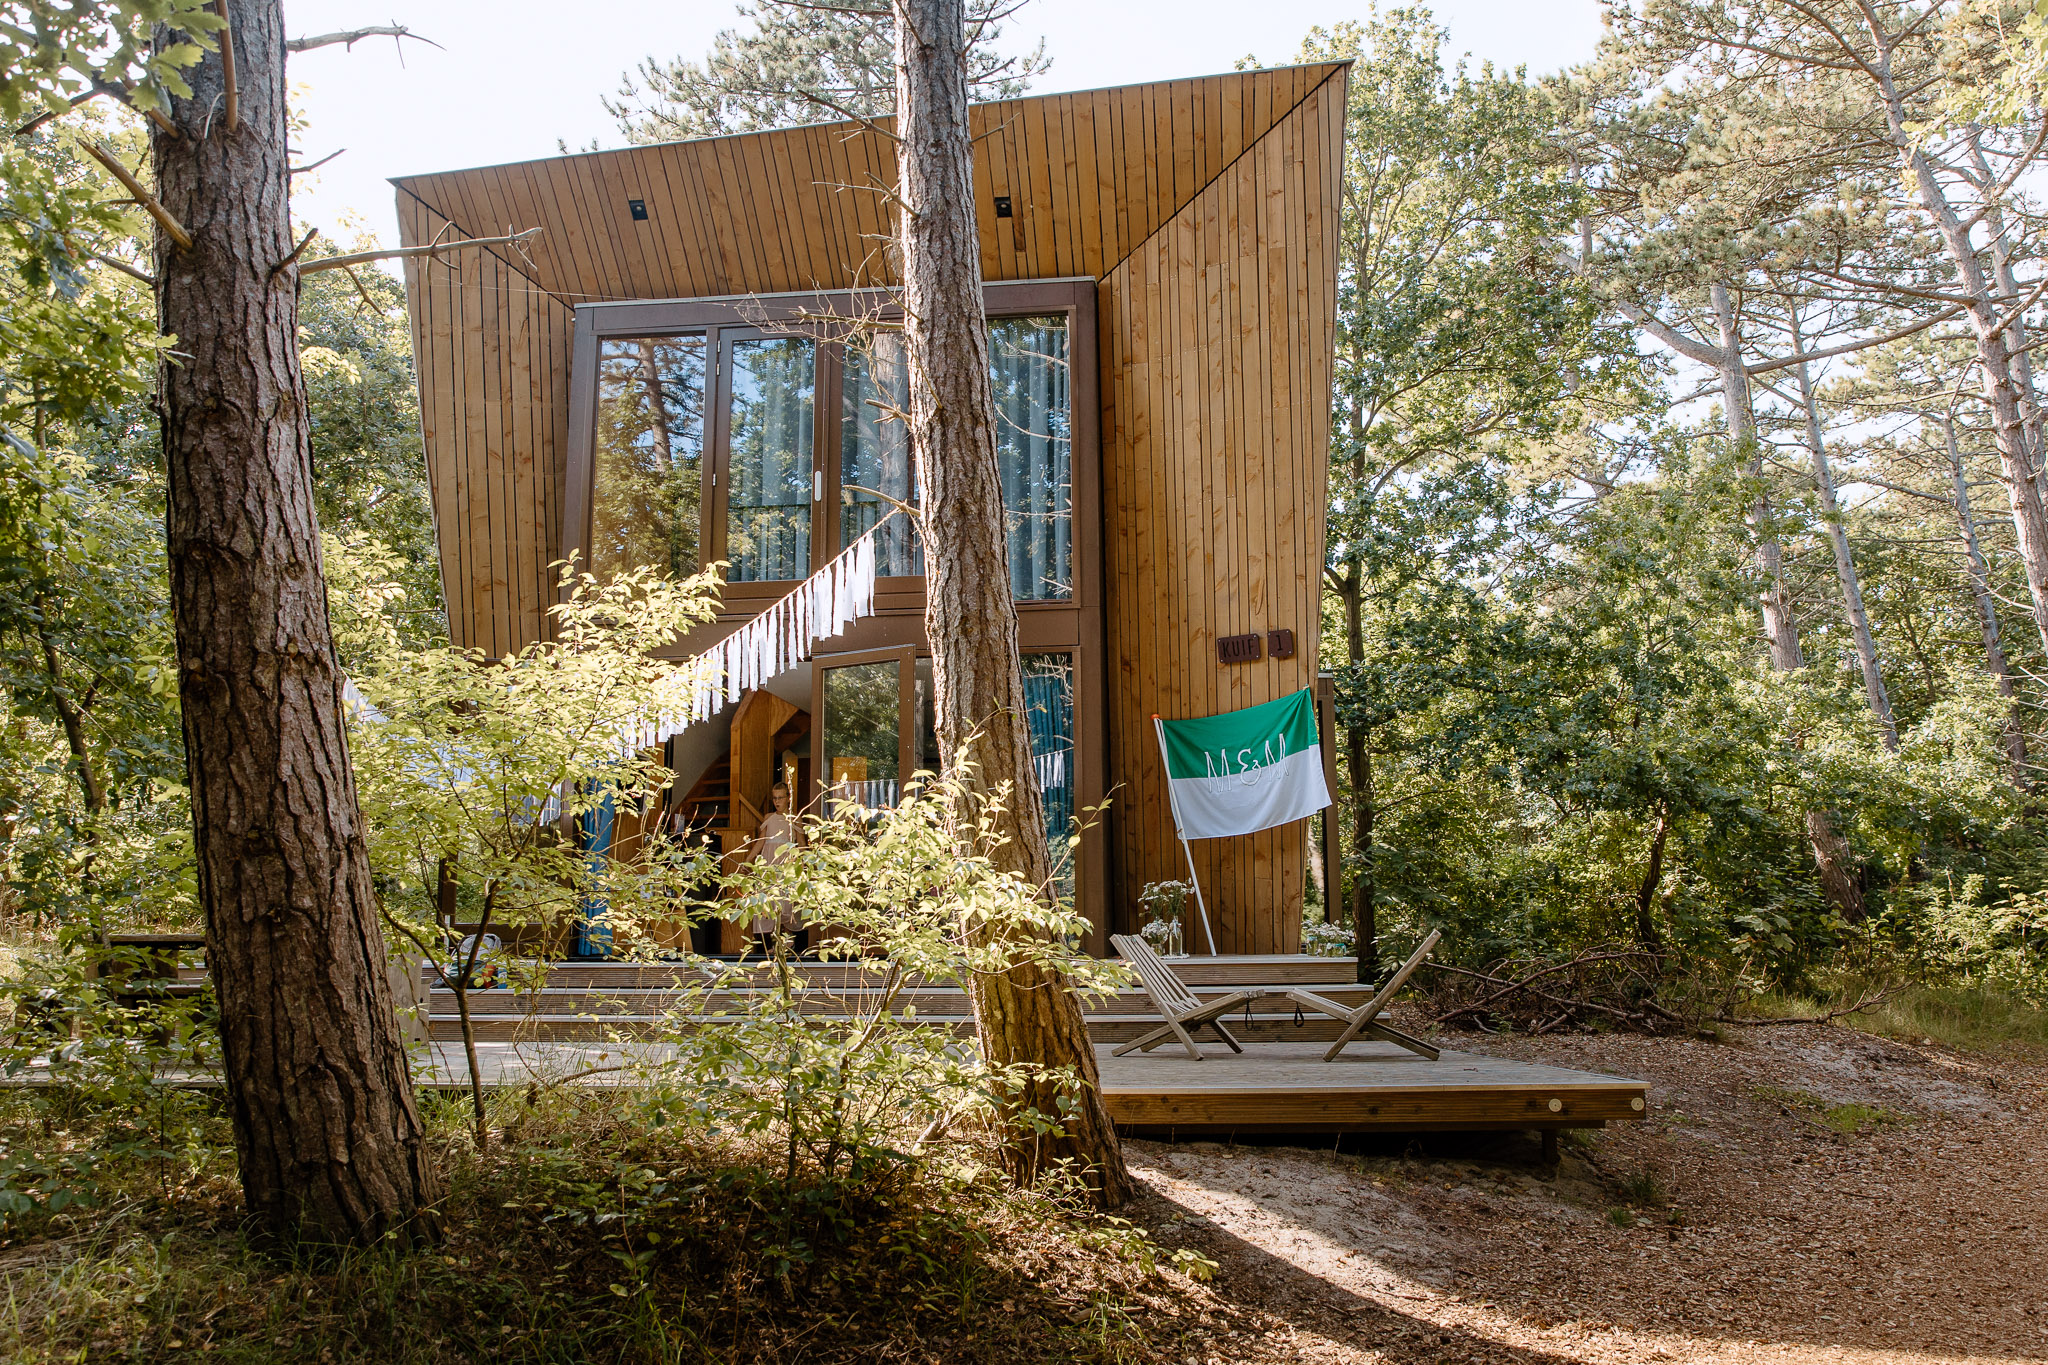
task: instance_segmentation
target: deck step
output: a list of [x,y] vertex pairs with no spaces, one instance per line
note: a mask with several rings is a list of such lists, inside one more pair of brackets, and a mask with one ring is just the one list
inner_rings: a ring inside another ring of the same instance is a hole
[[[730,1013],[736,1004],[773,993],[763,990],[723,990],[700,992],[661,989],[601,990],[548,987],[534,993],[497,989],[468,992],[468,1006],[473,1015],[537,1017],[651,1015],[680,1009],[709,1014]],[[797,1007],[806,1014],[835,1015],[871,1010],[883,999],[880,991],[856,989],[818,990],[800,993]],[[897,1011],[912,1010],[919,1014],[970,1015],[969,997],[961,989],[925,986],[900,992],[894,1001]],[[1088,1001],[1089,1012],[1106,1016],[1156,1016],[1156,1009],[1143,991],[1127,990]],[[1322,987],[1314,993],[1339,1004],[1355,1007],[1371,997],[1367,988],[1354,985]],[[459,1008],[453,991],[437,988],[428,993],[434,1013],[456,1014]],[[1254,1014],[1293,1013],[1291,1002],[1271,998],[1254,1002]]]
[[[577,1042],[645,1038],[658,1033],[735,1023],[733,1016],[703,1015],[679,1017],[645,1014],[629,1014],[595,1017],[472,1015],[474,1033],[479,1042]],[[1326,1042],[1334,1039],[1342,1028],[1335,1020],[1311,1014],[1297,1027],[1289,1015],[1256,1015],[1248,1026],[1241,1015],[1228,1016],[1224,1025],[1242,1042],[1304,1041]],[[1112,1044],[1128,1041],[1160,1026],[1157,1015],[1091,1015],[1085,1019],[1091,1040]],[[974,1025],[970,1015],[919,1015],[919,1026],[944,1029],[964,1038],[973,1035]],[[436,1041],[458,1041],[461,1037],[460,1016],[436,1012],[429,1016],[429,1036]],[[1197,1039],[1206,1048],[1223,1046],[1205,1029]]]
[[[1213,958],[1199,957],[1170,960],[1169,965],[1182,982],[1203,993],[1247,986],[1280,987],[1299,985],[1316,989],[1356,985],[1356,965],[1352,958],[1244,955]],[[738,964],[715,961],[703,969],[684,962],[590,962],[564,961],[551,964],[546,975],[548,987],[608,990],[656,988],[704,980],[703,971],[724,971]],[[806,961],[799,968],[806,980],[815,986],[850,987],[873,979],[873,972],[848,963]],[[746,969],[764,978],[772,976],[773,966],[761,962]]]

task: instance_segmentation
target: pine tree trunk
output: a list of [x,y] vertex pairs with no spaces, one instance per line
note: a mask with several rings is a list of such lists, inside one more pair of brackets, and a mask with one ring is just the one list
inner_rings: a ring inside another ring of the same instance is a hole
[[[2014,316],[2006,331],[2005,344],[2014,361],[2014,378],[2021,404],[2025,438],[2039,496],[2048,498],[2048,491],[2041,488],[2044,472],[2044,444],[2041,412],[2023,316]],[[2023,298],[2014,269],[2013,248],[2001,204],[1988,204],[1985,219],[1994,280],[2002,299]],[[1998,180],[1982,149],[1980,133],[1973,128],[1968,141],[1973,161],[1981,182],[1989,186]]]
[[2028,786],[2025,716],[2012,671],[2002,646],[2001,629],[1989,580],[1989,570],[1976,535],[1968,488],[1967,472],[1956,437],[1953,417],[1942,418],[1952,475],[1958,530],[1965,554],[1966,572],[1978,613],[1987,667],[2010,710],[2004,736],[2012,783],[2023,790]]
[[1667,845],[1671,812],[1668,803],[1660,805],[1645,870],[1636,899],[1636,918],[1635,931],[1638,945],[1644,952],[1661,956],[1664,950],[1654,913],[1657,890],[1662,881],[1665,850]]
[[168,467],[168,539],[182,711],[208,960],[218,996],[225,1077],[247,1210],[261,1232],[276,1238],[365,1243],[412,1222],[435,1192],[389,982],[342,720],[341,687],[322,576],[304,391],[297,352],[297,270],[276,267],[291,254],[286,163],[285,34],[278,0],[228,0],[238,78],[239,121],[226,118],[221,56],[211,54],[189,77],[194,91],[169,112],[179,136],[150,132],[162,203],[194,238],[190,250],[158,237],[159,323],[180,353],[160,369],[162,439]]
[[[1795,367],[1816,487],[1833,551],[1846,614],[1856,646],[1868,703],[1880,725],[1883,742],[1888,751],[1898,751],[1897,723],[1883,679],[1867,610],[1839,507],[1807,364],[1803,361]],[[1791,340],[1795,355],[1805,350],[1796,306],[1790,312]]]
[[[937,728],[943,766],[978,802],[1004,791],[994,845],[983,850],[999,867],[1047,887],[1052,874],[1041,797],[1034,775],[1007,549],[1007,521],[996,459],[996,423],[975,214],[966,78],[967,39],[961,0],[895,0],[899,213],[906,358],[910,374],[909,435],[920,487],[926,566],[926,630],[932,654]],[[1071,1068],[1084,1084],[1058,1134],[1034,1137],[1022,1123],[1007,1148],[1014,1178],[1029,1181],[1055,1161],[1069,1160],[1085,1171],[1103,1207],[1121,1206],[1132,1190],[1116,1134],[1100,1094],[1094,1050],[1075,993],[1032,969],[977,978],[972,995],[981,1047],[991,1064],[1029,1063]],[[1016,1101],[1048,1115],[1060,1113],[1055,1085],[1034,1084]]]
[[[1353,811],[1353,843],[1357,869],[1351,907],[1358,981],[1378,981],[1375,856],[1376,799],[1366,727],[1353,725],[1346,728],[1346,758],[1351,784]],[[1339,587],[1344,612],[1347,663],[1355,670],[1363,661],[1362,570],[1354,560]]]
[[1735,312],[1725,286],[1717,282],[1709,287],[1719,331],[1720,375],[1729,441],[1757,488],[1750,515],[1756,539],[1756,561],[1764,586],[1757,602],[1774,667],[1788,673],[1805,667],[1796,622],[1784,576],[1782,545],[1777,535],[1773,505],[1764,479],[1761,446],[1754,436],[1752,395],[1748,370],[1743,360]]
[[[1755,436],[1753,403],[1749,372],[1743,358],[1736,314],[1725,286],[1717,282],[1709,287],[1719,333],[1719,365],[1729,437],[1758,489],[1751,513],[1758,540],[1757,563],[1765,585],[1758,602],[1774,668],[1781,672],[1795,672],[1806,667],[1783,570],[1782,546],[1775,529],[1773,509],[1766,484],[1760,443]],[[1846,871],[1850,859],[1847,844],[1835,832],[1828,812],[1814,808],[1803,815],[1809,842],[1826,897],[1846,922],[1859,923],[1866,913],[1859,887]]]
[[2026,436],[2027,419],[2014,371],[2015,361],[2002,320],[2003,305],[1985,273],[1969,230],[1942,186],[1916,130],[1910,128],[1904,103],[1891,78],[1887,57],[1874,70],[1894,146],[1898,149],[1901,170],[1932,221],[1957,272],[1955,292],[1969,299],[1965,314],[1975,335],[1981,384],[2009,495],[2017,547],[2028,580],[2033,617],[2044,647],[2048,649],[2048,517]]

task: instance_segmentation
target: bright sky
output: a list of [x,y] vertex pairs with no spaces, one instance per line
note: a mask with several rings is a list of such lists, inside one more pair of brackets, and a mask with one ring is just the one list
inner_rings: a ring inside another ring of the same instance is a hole
[[[738,23],[730,0],[417,0],[375,8],[360,0],[286,0],[287,30],[296,37],[397,21],[444,45],[445,51],[408,42],[402,60],[388,38],[294,56],[290,73],[311,123],[302,136],[301,163],[348,149],[320,171],[297,205],[304,219],[346,239],[345,220],[352,214],[390,246],[398,239],[388,177],[555,155],[558,138],[575,147],[623,141],[599,102],[644,55],[702,57],[718,30]],[[1248,53],[1271,65],[1289,60],[1307,28],[1363,17],[1368,6],[1355,0],[1034,0],[1006,25],[1005,46],[1027,48],[1043,35],[1053,68],[1033,88],[1053,92],[1225,72]],[[1598,0],[1436,0],[1435,13],[1451,31],[1453,51],[1539,74],[1589,57],[1600,32]]]

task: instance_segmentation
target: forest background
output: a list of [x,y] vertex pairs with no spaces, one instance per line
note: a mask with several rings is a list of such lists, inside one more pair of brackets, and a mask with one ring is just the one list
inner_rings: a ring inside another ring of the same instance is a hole
[[[2038,804],[2048,612],[2048,478],[2029,349],[2040,333],[2041,19],[2024,7],[1655,3],[1612,9],[1598,57],[1552,78],[1458,63],[1426,9],[1392,9],[1308,36],[1289,60],[1352,59],[1323,659],[1338,679],[1343,883],[1309,910],[1398,950],[1439,926],[1454,964],[1647,953],[1653,978],[1736,991],[1843,991],[1901,983],[2039,1002],[2048,991],[2048,845]],[[165,578],[145,220],[81,142],[137,160],[141,135],[127,114],[92,107],[5,145],[0,327],[0,857],[17,951],[196,919]],[[301,335],[340,647],[445,638],[401,286],[382,272],[308,274]],[[799,7],[765,7],[700,61],[648,59],[610,102],[623,139],[655,140],[809,120],[806,87],[866,112],[888,106],[887,56]],[[1001,90],[1048,82],[1043,52],[991,75]],[[309,260],[371,245],[316,238]]]

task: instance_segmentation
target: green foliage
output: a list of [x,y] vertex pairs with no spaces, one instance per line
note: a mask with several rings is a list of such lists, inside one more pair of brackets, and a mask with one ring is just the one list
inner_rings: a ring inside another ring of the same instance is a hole
[[34,1117],[41,1137],[23,1142],[21,1134],[0,1145],[0,1227],[16,1234],[70,1208],[107,1202],[109,1192],[143,1182],[162,1190],[177,1185],[211,1157],[217,1140],[209,1095],[176,1083],[218,1067],[218,1048],[210,988],[194,994],[155,993],[138,979],[149,970],[139,950],[107,948],[87,930],[72,929],[45,943],[29,945],[0,987],[0,1003],[11,1018],[11,1035],[0,1047],[0,1073],[15,1090],[9,1105]]
[[[404,591],[397,624],[402,641],[419,647],[446,642],[446,629],[432,513],[427,491],[417,391],[403,283],[379,269],[327,271],[304,277],[299,304],[300,356],[306,384],[315,468],[315,505],[322,527],[358,545],[375,540],[388,554],[387,572]],[[349,250],[374,250],[375,240],[366,237],[350,245]],[[339,608],[342,592],[330,583],[330,600]],[[344,663],[354,668],[356,657],[343,650]]]
[[[680,1128],[645,1129],[624,1094],[552,1091],[510,1097],[507,1141],[481,1153],[462,1143],[459,1112],[427,1095],[423,1114],[450,1170],[441,1242],[266,1257],[240,1238],[224,1116],[211,1120],[215,1145],[203,1167],[170,1186],[108,1170],[101,1202],[32,1214],[9,1253],[16,1286],[0,1313],[0,1354],[11,1360],[177,1358],[188,1353],[247,1365],[370,1359],[404,1365],[453,1365],[485,1358],[524,1365],[593,1361],[861,1361],[900,1353],[906,1341],[957,1359],[1119,1362],[1188,1354],[1216,1305],[1190,1283],[1211,1262],[1158,1247],[1139,1229],[1090,1216],[1056,1190],[1012,1191],[984,1148],[965,1143],[919,1172],[881,1171],[865,1183],[783,1185],[756,1151],[705,1147]],[[33,1118],[0,1103],[0,1140],[12,1144],[39,1130]]]
[[[1347,846],[1347,898],[1375,909],[1390,948],[1440,925],[1451,962],[1541,965],[1628,946],[1668,964],[1629,989],[1742,993],[1817,981],[1843,969],[2036,992],[2043,835],[2018,752],[2038,748],[2031,683],[2006,692],[1984,662],[1981,601],[2026,599],[2009,525],[1980,508],[1977,533],[1991,567],[1983,594],[1956,570],[1957,522],[1936,408],[1971,386],[1966,344],[1936,331],[1867,354],[1818,401],[1845,487],[1864,470],[1903,497],[1853,496],[1827,514],[1808,474],[1804,417],[1772,371],[1757,379],[1759,457],[1727,447],[1724,423],[1687,405],[1699,370],[1651,362],[1623,319],[1662,306],[1676,329],[1713,338],[1707,285],[1730,287],[1752,356],[1771,356],[1800,306],[1810,348],[1899,326],[1949,285],[1934,244],[1897,209],[1897,155],[1875,132],[1862,74],[1793,69],[1741,51],[1740,35],[1795,23],[1770,5],[1655,4],[1619,7],[1601,60],[1536,88],[1514,75],[1443,71],[1440,33],[1423,10],[1394,10],[1307,42],[1304,57],[1354,56],[1342,232],[1324,664],[1338,674]],[[1845,529],[1901,730],[1896,753],[1872,717],[1841,600],[1830,523]],[[1773,671],[1757,636],[1758,546],[1776,541],[1810,665],[1794,675]],[[1866,919],[1845,924],[1814,873],[1814,815],[1844,839]],[[1982,78],[1981,17],[1959,20],[1947,80]],[[1962,478],[1987,486],[1987,428],[1962,411]],[[1981,132],[1994,167],[2027,139],[2033,113]],[[1916,115],[1940,100],[1926,39],[1913,39]],[[2004,638],[2014,678],[2033,671],[2036,650],[2017,630]]]
[[192,93],[180,74],[216,46],[215,34],[226,25],[209,0],[84,0],[61,4],[50,0],[12,0],[0,8],[0,117],[15,125],[38,113],[63,113],[73,99],[109,88],[138,109],[163,109],[169,97]]
[[[788,1179],[807,1169],[828,1180],[914,1159],[921,1143],[960,1124],[992,1119],[1001,1104],[1008,1123],[1041,1133],[1059,1124],[1077,1078],[1035,1066],[991,1064],[973,1045],[919,1019],[914,996],[931,988],[971,989],[978,976],[1054,974],[1083,995],[1109,994],[1130,978],[1121,962],[1089,958],[1074,948],[1089,926],[1072,908],[967,849],[994,847],[1001,828],[1000,798],[980,802],[971,832],[961,827],[966,792],[955,783],[914,784],[897,808],[875,813],[847,806],[831,817],[806,817],[803,842],[775,859],[754,861],[727,879],[724,899],[742,905],[788,905],[823,935],[820,957],[852,978],[830,1014],[805,1013],[804,994],[820,990],[808,964],[779,956],[767,964],[746,963],[713,975],[674,1009],[672,1054],[647,1069],[649,1103],[656,1118],[752,1136],[774,1135]],[[1056,1112],[1017,1111],[1004,1100],[1039,1089],[1050,1080]],[[700,1012],[728,1020],[714,1029],[693,1026]]]
[[[630,142],[644,144],[833,121],[845,117],[876,117],[891,114],[895,99],[894,30],[887,7],[861,8],[799,3],[795,0],[759,0],[736,7],[740,17],[754,21],[751,30],[721,29],[701,64],[678,57],[664,62],[649,56],[605,104]],[[969,51],[968,87],[974,99],[1003,99],[1020,94],[1049,66],[1041,46],[1023,57],[1004,57],[994,49],[1003,27],[995,21],[1013,11],[997,0],[968,0],[967,11],[975,39]]]
[[[370,708],[354,715],[350,740],[373,865],[388,920],[411,944],[432,957],[438,866],[447,859],[483,894],[485,927],[556,929],[598,901],[616,942],[629,949],[702,870],[659,853],[637,861],[589,858],[565,832],[605,806],[651,798],[670,780],[668,770],[632,739],[653,717],[688,713],[698,673],[654,654],[712,615],[713,579],[707,574],[677,583],[639,570],[599,584],[589,576],[565,573],[566,600],[552,609],[553,637],[500,659],[451,648],[408,648],[395,612],[357,612],[344,635],[365,663],[356,680]],[[390,583],[377,590],[386,603],[402,601],[402,589]],[[348,548],[330,540],[329,559],[345,562]]]

